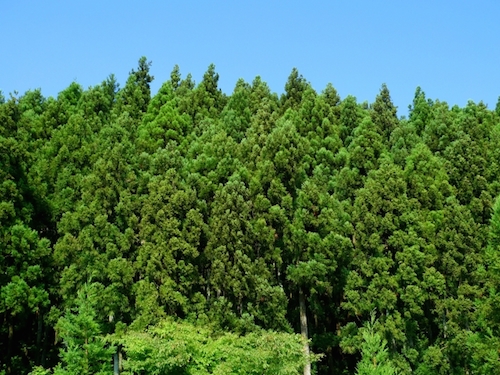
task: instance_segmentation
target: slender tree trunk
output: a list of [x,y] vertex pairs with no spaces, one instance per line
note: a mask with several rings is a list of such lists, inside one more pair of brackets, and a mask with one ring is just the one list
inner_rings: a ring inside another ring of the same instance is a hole
[[115,352],[113,357],[114,361],[114,370],[113,374],[115,375],[119,375],[119,349],[117,348],[116,352]]
[[7,374],[10,374],[11,372],[11,368],[12,360],[11,362],[12,354],[13,338],[14,332],[13,325],[10,321],[9,323],[8,330],[8,346],[7,357],[9,361],[9,363],[7,367]]
[[49,324],[45,324],[45,326],[43,338],[43,346],[41,358],[41,367],[45,367],[47,355],[48,348],[50,340],[49,338],[52,332],[51,328]]
[[308,337],[308,328],[306,310],[306,303],[304,293],[302,288],[299,288],[299,302],[300,316],[301,334],[304,339],[304,346],[303,350],[306,357],[306,363],[304,366],[304,375],[311,375],[311,365],[309,357],[310,355],[310,351]]
[[121,349],[121,347],[119,347],[118,356],[119,356],[118,360],[119,366],[119,371],[121,372],[123,369],[122,362],[123,364],[123,357]]
[[37,328],[36,349],[37,354],[36,357],[36,364],[39,365],[41,364],[42,352],[43,352],[42,347],[43,322],[43,316],[39,309],[36,313],[37,317],[37,321],[38,325]]

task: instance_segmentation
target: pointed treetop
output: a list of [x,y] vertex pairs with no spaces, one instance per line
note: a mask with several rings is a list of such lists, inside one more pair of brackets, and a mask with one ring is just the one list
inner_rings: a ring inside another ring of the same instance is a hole
[[208,68],[206,72],[204,73],[202,83],[205,87],[206,91],[212,94],[216,93],[218,90],[218,85],[219,75],[215,70],[215,66],[212,62]]
[[330,82],[329,82],[323,92],[323,95],[330,106],[336,106],[340,104],[341,99],[337,91]]
[[388,141],[393,130],[397,127],[399,122],[397,116],[397,108],[392,102],[391,98],[390,93],[385,83],[384,83],[381,88],[380,92],[377,96],[375,102],[372,107],[373,110],[371,116],[373,121],[378,128],[380,133],[386,141]]
[[138,62],[138,67],[137,71],[132,69],[130,73],[130,77],[134,77],[136,83],[142,86],[147,86],[149,89],[149,84],[154,80],[154,76],[151,76],[149,73],[152,62],[150,61],[148,62],[146,57],[142,56]]
[[176,64],[173,69],[170,75],[170,81],[172,85],[173,88],[175,89],[179,87],[181,80],[181,75],[179,66]]
[[285,92],[281,98],[283,112],[290,108],[294,108],[298,106],[301,102],[302,96],[306,89],[310,86],[303,76],[299,74],[297,68],[293,68],[291,73],[288,78],[287,82],[285,85]]

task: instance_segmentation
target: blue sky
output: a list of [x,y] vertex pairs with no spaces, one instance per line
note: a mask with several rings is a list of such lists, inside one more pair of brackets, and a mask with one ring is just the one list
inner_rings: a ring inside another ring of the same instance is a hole
[[282,92],[287,78],[294,66],[320,92],[331,82],[343,98],[351,93],[361,101],[373,102],[382,83],[386,83],[401,115],[405,115],[417,86],[421,86],[429,98],[463,106],[468,100],[483,101],[494,108],[500,93],[500,1],[393,1],[389,0],[313,1],[146,1],[10,1],[2,0],[0,4],[0,30],[2,37],[0,60],[0,89],[5,95],[16,90],[21,94],[30,89],[41,88],[44,96],[55,96],[74,80],[86,88],[98,84],[113,72],[123,87],[131,68],[135,68],[140,57],[145,56],[152,61],[153,93],[167,80],[174,65],[178,64],[183,75],[191,73],[196,82],[200,81],[209,64],[214,63],[220,76],[220,86],[225,93],[231,94],[238,77],[250,82],[259,74],[277,94]]

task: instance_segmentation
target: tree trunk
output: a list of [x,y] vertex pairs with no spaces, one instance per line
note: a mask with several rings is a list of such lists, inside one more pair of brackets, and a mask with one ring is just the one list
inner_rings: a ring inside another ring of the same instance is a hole
[[311,375],[311,365],[309,355],[310,357],[310,351],[308,337],[308,328],[306,310],[306,303],[304,293],[302,288],[299,288],[299,300],[300,318],[301,334],[304,339],[304,346],[303,350],[306,357],[306,363],[304,366],[304,375]]
[[113,374],[115,375],[119,375],[119,349],[117,348],[116,352],[115,352],[113,357],[114,363],[114,370]]
[[8,363],[7,370],[7,374],[10,374],[11,372],[11,366],[12,362],[11,357],[12,359],[12,352],[13,342],[14,330],[13,325],[10,321],[9,323],[8,330],[8,344],[7,357],[9,362]]
[[42,352],[43,352],[42,347],[43,322],[43,316],[39,309],[36,312],[38,326],[37,327],[36,348],[36,364],[39,365],[41,364]]
[[45,367],[48,349],[48,348],[50,341],[50,336],[53,332],[49,324],[45,324],[45,327],[43,337],[43,342],[41,360],[41,367]]

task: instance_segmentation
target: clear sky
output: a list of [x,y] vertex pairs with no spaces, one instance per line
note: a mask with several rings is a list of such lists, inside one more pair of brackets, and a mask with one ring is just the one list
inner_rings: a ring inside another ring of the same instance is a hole
[[372,0],[316,1],[243,1],[138,1],[74,0],[14,1],[0,0],[0,7],[0,88],[6,96],[15,90],[22,94],[29,89],[41,88],[44,96],[55,96],[75,80],[85,88],[98,84],[113,72],[123,88],[130,69],[136,68],[139,57],[145,56],[152,61],[153,93],[167,80],[174,65],[178,64],[184,77],[189,72],[198,83],[210,63],[214,63],[220,76],[220,86],[225,93],[231,94],[238,77],[250,82],[259,74],[276,93],[282,93],[288,76],[294,66],[320,92],[331,82],[342,97],[352,94],[360,101],[373,102],[382,83],[386,83],[401,115],[405,115],[417,86],[421,86],[427,97],[462,106],[469,100],[483,101],[493,109],[500,94],[500,1],[427,0],[411,1]]

